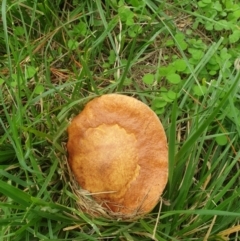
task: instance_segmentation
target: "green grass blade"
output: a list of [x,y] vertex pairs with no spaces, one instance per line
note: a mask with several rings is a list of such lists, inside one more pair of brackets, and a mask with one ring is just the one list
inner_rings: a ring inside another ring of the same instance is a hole
[[20,204],[21,205],[25,207],[28,207],[31,201],[31,196],[25,192],[7,183],[0,180],[0,193],[1,193],[7,197],[11,199],[15,202]]
[[209,125],[214,119],[217,115],[231,94],[234,89],[238,86],[239,80],[239,74],[235,77],[235,81],[233,81],[233,83],[231,87],[225,95],[224,97],[219,104],[206,119],[198,128],[194,134],[190,137],[189,138],[184,144],[176,155],[175,159],[175,163],[182,162],[181,159],[181,158],[191,147],[199,137],[201,134]]
[[177,110],[178,112],[177,105],[177,101],[175,101],[172,108],[171,122],[169,134],[169,165],[168,163],[169,169],[168,177],[169,193],[169,197],[170,197],[173,190],[173,186],[174,184],[172,182],[174,172],[175,162],[176,143],[176,128],[177,122],[176,124],[177,118]]

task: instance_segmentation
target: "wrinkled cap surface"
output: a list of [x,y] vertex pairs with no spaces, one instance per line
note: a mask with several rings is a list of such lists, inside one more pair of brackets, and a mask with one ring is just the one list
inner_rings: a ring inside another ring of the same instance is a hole
[[74,175],[81,188],[89,191],[94,199],[104,207],[123,216],[131,216],[142,215],[151,211],[158,202],[167,182],[168,174],[168,150],[166,136],[162,125],[155,113],[146,105],[134,98],[117,94],[108,94],[94,99],[88,103],[80,114],[74,118],[68,129],[69,138],[67,144],[69,164]]

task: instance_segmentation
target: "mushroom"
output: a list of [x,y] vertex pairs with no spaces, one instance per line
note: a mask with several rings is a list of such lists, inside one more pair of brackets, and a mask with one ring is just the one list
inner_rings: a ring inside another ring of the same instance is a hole
[[156,114],[146,105],[140,101],[132,97],[118,94],[107,94],[94,99],[87,104],[81,113],[74,118],[68,128],[69,139],[67,144],[69,165],[77,181],[81,188],[90,192],[94,200],[109,211],[123,217],[129,217],[140,216],[149,212],[156,206],[166,185],[168,176],[168,149],[166,136],[162,125]]

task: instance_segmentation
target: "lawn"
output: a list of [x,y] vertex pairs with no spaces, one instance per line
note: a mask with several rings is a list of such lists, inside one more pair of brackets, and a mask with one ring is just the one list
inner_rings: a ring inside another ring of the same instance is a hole
[[[224,240],[240,240],[240,73],[240,7],[236,0],[174,0],[170,1],[148,0],[63,1],[1,0],[0,63],[0,240],[28,241],[93,240],[155,240],[159,241],[186,240],[220,241]],[[79,209],[79,199],[67,163],[67,128],[72,118],[79,113],[87,102],[97,96],[109,93],[119,93],[135,97],[149,106],[159,117],[167,134],[169,150],[169,176],[167,186],[158,205],[148,214],[140,219],[128,221],[98,217],[92,217]]]

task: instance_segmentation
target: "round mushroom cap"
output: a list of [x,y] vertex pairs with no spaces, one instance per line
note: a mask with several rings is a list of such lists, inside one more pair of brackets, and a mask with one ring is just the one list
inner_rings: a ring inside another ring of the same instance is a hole
[[132,97],[118,94],[108,94],[94,99],[88,103],[80,114],[74,118],[68,129],[69,139],[67,144],[69,164],[74,175],[81,188],[89,191],[94,199],[104,207],[113,212],[123,217],[131,217],[143,215],[151,211],[158,202],[166,185],[168,176],[168,149],[166,136],[162,125],[156,114],[145,104]]

